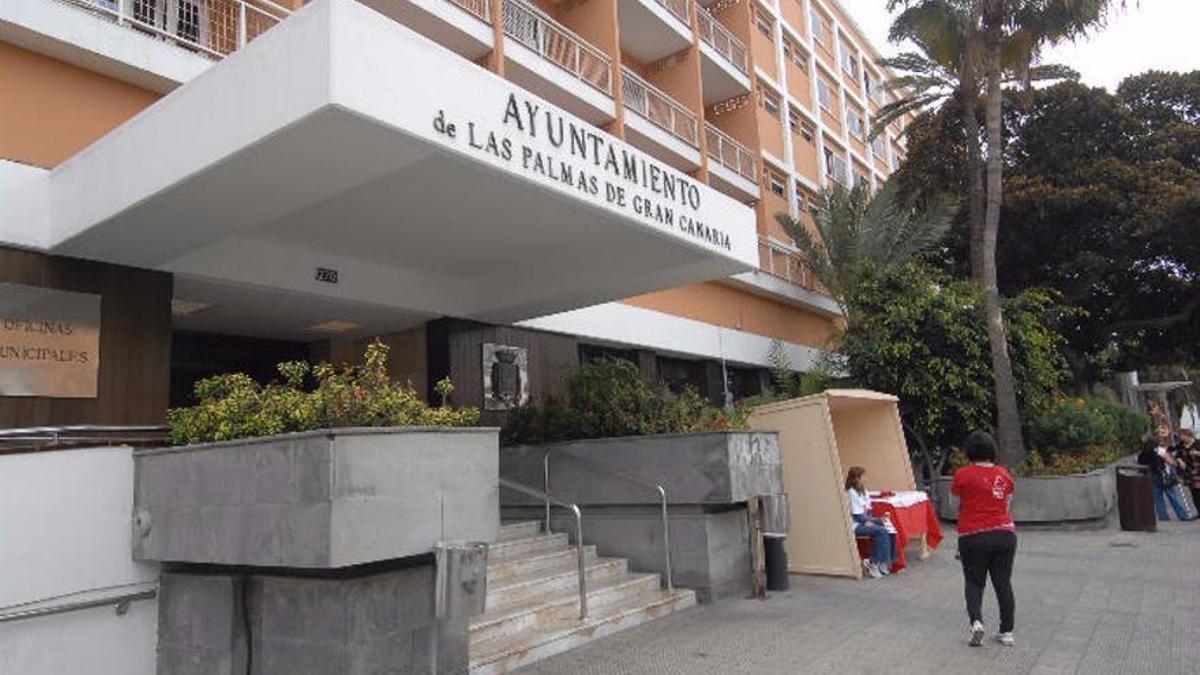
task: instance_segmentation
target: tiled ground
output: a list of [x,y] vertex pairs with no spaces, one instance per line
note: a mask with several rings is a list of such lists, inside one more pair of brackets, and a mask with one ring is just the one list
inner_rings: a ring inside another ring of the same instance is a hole
[[[1061,673],[1170,675],[1200,672],[1200,523],[1161,523],[1157,534],[1125,533],[1112,528],[1096,531],[1022,530],[1014,576],[1017,599],[1017,647],[1008,649],[990,641],[977,650],[966,646],[960,567],[953,557],[953,533],[929,560],[914,562],[906,572],[884,580],[856,582],[846,579],[793,576],[790,592],[773,594],[767,601],[736,600],[690,610],[533,665],[524,674],[730,674],[865,673],[878,674]],[[991,630],[995,627],[995,603],[989,587],[984,610]]]

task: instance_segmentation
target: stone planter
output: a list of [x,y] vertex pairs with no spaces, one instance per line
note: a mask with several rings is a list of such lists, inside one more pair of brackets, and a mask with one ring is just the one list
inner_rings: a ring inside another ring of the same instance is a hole
[[[1064,476],[1016,477],[1012,509],[1014,520],[1018,523],[1059,523],[1105,519],[1116,504],[1115,467],[1124,461],[1086,473]],[[956,521],[958,516],[957,502],[951,499],[950,491],[951,477],[945,475],[935,483],[938,499],[938,514],[943,519]]]
[[[541,490],[543,482],[543,455],[552,453],[550,491],[556,498],[579,504],[584,514],[584,542],[597,545],[600,554],[628,558],[634,570],[664,573],[660,503],[657,491],[571,459],[577,457],[665,485],[669,502],[674,579],[677,585],[694,589],[700,602],[749,593],[752,579],[747,501],[757,496],[783,492],[778,436],[775,432],[717,432],[709,433],[612,438],[505,448],[501,451],[501,475]],[[542,519],[540,501],[502,489],[501,502],[507,518]],[[571,532],[573,527],[560,508],[552,510],[555,531]]]
[[498,532],[498,431],[493,428],[346,428],[145,451],[135,455],[134,558],[145,560],[312,569],[331,569],[430,553],[437,542],[447,540],[492,541]]

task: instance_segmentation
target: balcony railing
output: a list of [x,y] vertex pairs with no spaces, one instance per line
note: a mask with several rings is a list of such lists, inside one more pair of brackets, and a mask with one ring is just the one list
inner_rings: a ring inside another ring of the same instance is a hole
[[758,183],[758,175],[754,154],[744,145],[735,140],[710,123],[706,123],[706,130],[707,152],[709,157],[754,183]]
[[820,292],[810,268],[802,255],[798,252],[789,250],[781,245],[764,237],[759,238],[759,264],[762,271],[810,291]]
[[492,24],[491,17],[490,0],[448,0],[454,4],[488,24]]
[[743,75],[748,73],[746,46],[740,41],[706,9],[697,5],[698,28],[701,39],[734,65]]
[[289,16],[291,11],[266,0],[65,0],[70,4],[78,6],[114,22],[217,59],[223,58]]
[[506,34],[591,86],[606,94],[612,95],[612,63],[609,57],[574,33],[534,7],[520,0],[503,0],[502,10],[504,30]]
[[653,0],[658,4],[666,9],[673,15],[682,21],[686,25],[690,26],[689,7],[689,0]]
[[625,107],[644,117],[685,143],[695,148],[700,147],[700,126],[696,116],[681,103],[677,101],[627,68],[621,68],[621,94],[625,100]]

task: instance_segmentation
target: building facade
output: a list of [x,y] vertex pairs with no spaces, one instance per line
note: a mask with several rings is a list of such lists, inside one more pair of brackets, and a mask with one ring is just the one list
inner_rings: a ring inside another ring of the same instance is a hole
[[[753,395],[767,382],[768,355],[776,341],[797,370],[809,368],[840,321],[836,305],[822,293],[774,215],[783,211],[804,219],[819,190],[835,183],[880,186],[905,155],[897,127],[869,140],[870,122],[888,98],[876,50],[835,0],[338,0],[159,0],[9,0],[0,9],[0,372],[0,427],[77,423],[157,423],[168,405],[186,404],[193,381],[218,371],[243,370],[267,380],[275,362],[293,358],[349,360],[376,337],[392,344],[393,371],[423,390],[447,374],[457,383],[456,404],[488,406],[495,364],[519,366],[524,398],[557,392],[566,367],[601,355],[627,358],[672,386],[693,385],[714,400]],[[55,335],[55,313],[75,295],[95,297],[94,346],[72,351]],[[83,361],[83,388],[63,385],[74,373],[31,383],[61,361]],[[486,418],[502,422],[503,401]]]

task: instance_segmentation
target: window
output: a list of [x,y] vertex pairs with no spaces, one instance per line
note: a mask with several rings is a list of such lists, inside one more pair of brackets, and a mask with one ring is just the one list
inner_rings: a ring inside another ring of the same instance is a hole
[[763,172],[764,182],[767,183],[771,192],[780,197],[785,197],[786,193],[786,187],[787,179],[779,172],[771,168],[764,165]]
[[865,135],[864,130],[864,125],[862,117],[858,112],[848,109],[846,114],[847,120],[847,125],[851,136],[862,141]]
[[763,108],[773,117],[779,118],[781,101],[779,95],[770,89],[764,88],[760,88]]
[[853,172],[853,187],[865,186],[869,186],[869,180],[866,175],[856,168]]
[[832,112],[833,98],[833,94],[832,87],[822,78],[818,78],[817,87],[818,99],[820,107],[827,112]]
[[810,9],[810,16],[811,30],[815,40],[822,45],[828,45],[828,29],[825,20],[816,9]]
[[893,152],[892,157],[892,168],[893,172],[899,170],[902,159],[898,153]]
[[793,198],[798,213],[802,216],[807,213],[808,203],[808,199],[805,191],[798,180],[794,185]]
[[827,178],[833,181],[844,185],[846,182],[847,167],[845,158],[832,149],[826,147],[824,154]]
[[840,59],[843,70],[847,73],[857,78],[858,73],[857,58],[857,53],[848,47],[843,43],[840,47]]
[[773,22],[771,18],[764,13],[761,9],[755,8],[754,12],[756,25],[759,31],[769,40],[773,39]]
[[874,156],[880,159],[885,159],[885,142],[881,131],[881,134],[872,138],[870,145]]
[[804,72],[807,72],[807,59],[798,45],[794,44],[790,38],[784,36],[783,44],[784,57],[788,59]]
[[789,107],[788,118],[789,126],[793,135],[800,135],[800,120],[799,113],[793,108]]
[[810,143],[814,142],[815,133],[813,125],[803,118],[799,112],[794,108],[789,107],[789,124],[792,134],[803,138],[806,142]]

